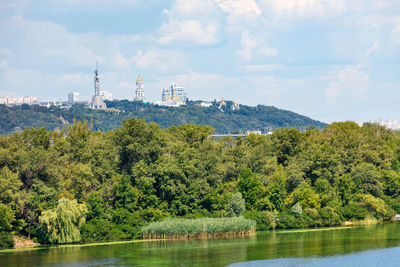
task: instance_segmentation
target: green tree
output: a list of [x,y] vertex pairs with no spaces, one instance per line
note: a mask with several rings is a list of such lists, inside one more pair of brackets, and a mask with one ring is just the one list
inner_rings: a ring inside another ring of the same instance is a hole
[[252,209],[257,201],[261,190],[260,187],[260,182],[255,174],[253,174],[251,170],[246,168],[247,169],[242,169],[240,172],[240,178],[238,187],[240,192],[241,192],[245,200],[247,210],[248,209]]
[[244,213],[245,209],[245,203],[240,192],[235,192],[231,197],[228,203],[228,207],[227,209],[229,218],[230,217],[240,216]]
[[4,204],[0,203],[0,232],[4,231],[7,232],[11,231],[12,229],[12,224],[15,220],[15,216],[13,210],[8,206]]
[[87,211],[86,205],[82,204],[78,204],[76,200],[70,200],[66,198],[61,198],[58,202],[57,208],[43,212],[39,219],[41,225],[48,242],[61,244],[68,243],[72,243],[79,242],[81,239],[79,228],[85,221],[85,218]]

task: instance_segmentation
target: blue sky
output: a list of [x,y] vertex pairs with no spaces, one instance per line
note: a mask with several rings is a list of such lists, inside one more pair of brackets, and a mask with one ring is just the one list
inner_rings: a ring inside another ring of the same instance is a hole
[[1,0],[0,5],[0,96],[36,96],[41,100],[66,99],[68,91],[80,91],[82,99],[89,99],[93,92],[93,70],[98,60],[102,89],[109,91],[118,99],[133,99],[136,77],[139,72],[143,78],[147,100],[160,100],[162,88],[173,82],[186,87],[190,99],[214,100],[224,98],[251,105],[263,104],[291,110],[327,122],[349,120],[360,122],[383,118],[400,120],[400,0],[193,0],[88,0],[84,1],[38,0]]

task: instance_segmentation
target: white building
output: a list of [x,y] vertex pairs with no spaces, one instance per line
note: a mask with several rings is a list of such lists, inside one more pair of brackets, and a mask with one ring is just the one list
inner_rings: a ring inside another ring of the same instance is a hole
[[108,92],[109,91],[100,90],[100,96],[102,97],[103,101],[107,100],[108,101],[112,101],[113,99],[112,93]]
[[27,96],[23,97],[0,97],[0,104],[13,105],[17,105],[26,104],[30,105],[35,104],[39,104],[38,100],[35,98],[31,96]]
[[397,120],[388,120],[383,119],[379,120],[371,121],[371,123],[377,123],[382,126],[384,126],[389,129],[396,130],[400,130],[400,125]]
[[162,104],[168,106],[180,106],[185,104],[187,100],[187,94],[184,88],[185,87],[178,87],[177,84],[173,83],[168,88],[164,88],[162,92]]
[[79,95],[81,95],[77,92],[71,92],[69,93],[68,94],[68,104],[72,104],[78,102],[79,100]]
[[144,91],[143,81],[139,74],[137,79],[136,82],[136,89],[135,94],[134,101],[143,101],[145,100]]
[[212,102],[208,102],[204,101],[200,103],[200,106],[203,107],[208,107],[212,106]]

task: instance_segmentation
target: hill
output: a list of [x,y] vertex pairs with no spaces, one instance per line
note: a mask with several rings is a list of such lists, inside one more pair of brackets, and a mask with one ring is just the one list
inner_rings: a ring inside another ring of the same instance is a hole
[[221,110],[216,102],[209,107],[204,107],[200,106],[200,101],[191,101],[184,107],[168,107],[145,103],[123,100],[121,101],[108,101],[107,105],[110,109],[109,111],[91,110],[82,105],[74,105],[70,108],[53,106],[49,108],[44,107],[24,105],[11,107],[0,105],[0,134],[6,134],[18,131],[27,127],[45,127],[49,130],[60,129],[76,120],[87,120],[93,124],[93,129],[104,131],[114,129],[122,125],[123,119],[128,119],[134,117],[143,118],[148,122],[154,122],[165,128],[175,125],[187,124],[188,123],[199,125],[209,125],[215,128],[217,133],[230,133],[237,132],[241,130],[259,130],[263,132],[269,131],[281,127],[286,127],[299,129],[303,129],[309,126],[320,128],[328,126],[324,123],[320,122],[290,111],[280,109],[270,106],[259,105],[255,107],[243,105],[240,105],[240,110],[233,111],[231,108],[233,102],[227,100],[225,108]]

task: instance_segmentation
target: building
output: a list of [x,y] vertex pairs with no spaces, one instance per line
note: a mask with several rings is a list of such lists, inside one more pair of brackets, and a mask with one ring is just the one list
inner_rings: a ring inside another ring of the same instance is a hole
[[396,130],[400,130],[400,125],[397,120],[388,120],[383,119],[379,120],[371,121],[371,123],[376,123],[389,129]]
[[103,101],[113,101],[113,98],[112,93],[108,92],[109,91],[100,90],[100,93],[99,91],[101,98],[102,96]]
[[200,106],[203,107],[208,107],[212,106],[212,102],[211,102],[204,101],[200,103]]
[[143,101],[145,100],[144,91],[143,81],[139,74],[138,73],[138,77],[136,81],[136,89],[135,94],[134,101]]
[[240,106],[238,102],[234,102],[231,106],[232,111],[235,111],[240,110]]
[[10,105],[14,105],[29,104],[27,105],[39,104],[38,100],[35,98],[31,96],[26,96],[24,97],[0,97],[0,104]]
[[164,88],[162,92],[162,104],[168,106],[180,106],[185,104],[187,100],[187,94],[184,88],[185,87],[178,87],[177,84],[173,83],[168,88]]
[[98,66],[96,62],[96,69],[94,72],[94,82],[95,94],[92,98],[92,103],[91,101],[90,108],[93,109],[105,109],[107,108],[105,103],[104,102],[103,98],[100,94],[100,88],[98,70]]
[[222,96],[222,100],[221,100],[219,105],[219,109],[223,112],[226,107],[226,102],[225,102],[223,97]]
[[73,104],[79,101],[79,95],[81,95],[77,92],[72,92],[68,93],[68,104]]

